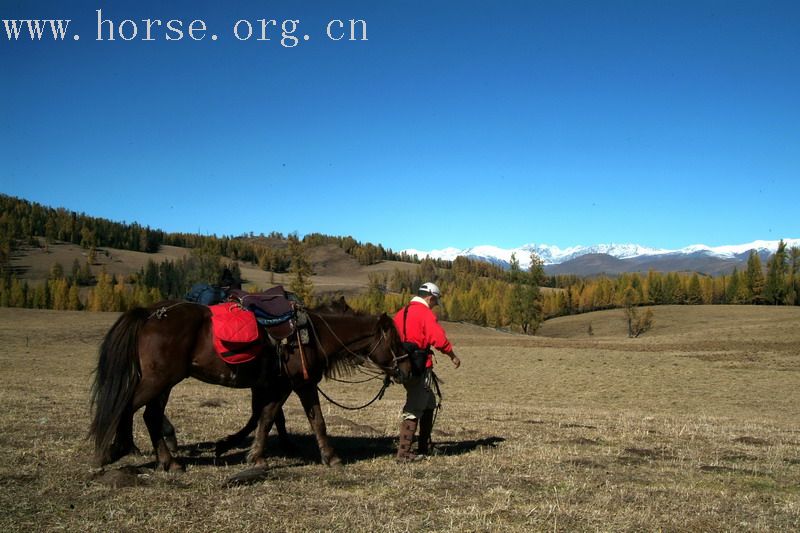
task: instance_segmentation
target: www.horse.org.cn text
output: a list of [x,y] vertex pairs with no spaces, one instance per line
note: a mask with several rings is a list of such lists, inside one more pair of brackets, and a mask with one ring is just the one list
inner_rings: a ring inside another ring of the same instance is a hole
[[[265,44],[276,43],[285,48],[293,48],[315,37],[334,42],[347,41],[368,41],[367,22],[362,19],[332,19],[308,33],[301,31],[301,19],[277,19],[273,18],[239,19],[221,33],[214,32],[203,19],[175,19],[163,20],[158,18],[126,19],[119,20],[104,14],[101,9],[97,9],[95,41],[109,42],[154,41],[215,41],[223,39],[231,39],[242,42],[249,41],[261,42]],[[73,19],[2,19],[7,41],[80,41],[81,35],[69,30]]]

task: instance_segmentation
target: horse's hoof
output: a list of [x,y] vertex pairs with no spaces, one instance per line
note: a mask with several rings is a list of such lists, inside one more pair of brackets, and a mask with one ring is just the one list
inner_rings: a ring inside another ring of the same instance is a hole
[[218,458],[220,457],[231,449],[231,445],[223,440],[217,442],[215,446],[215,457]]
[[260,467],[266,467],[266,460],[263,454],[250,452],[247,456],[247,461],[255,466]]
[[103,465],[113,463],[117,461],[127,455],[130,451],[130,447],[124,446],[115,443],[111,445],[111,446],[108,452],[102,457]]
[[172,453],[178,453],[178,443],[176,437],[173,435],[164,438],[165,443],[168,449]]
[[326,466],[333,467],[338,467],[343,466],[341,458],[336,455],[332,455],[328,457],[323,457],[322,461]]
[[165,465],[165,471],[172,473],[180,473],[185,472],[185,466],[179,461],[174,459],[167,465]]

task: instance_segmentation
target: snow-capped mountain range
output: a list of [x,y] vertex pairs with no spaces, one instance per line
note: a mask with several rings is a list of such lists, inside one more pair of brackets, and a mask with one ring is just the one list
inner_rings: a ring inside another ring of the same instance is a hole
[[[529,268],[531,252],[543,260],[547,272],[589,274],[603,272],[621,272],[647,270],[657,263],[663,267],[667,263],[674,265],[671,269],[683,269],[713,272],[729,270],[746,259],[751,249],[766,257],[777,249],[779,241],[757,240],[746,244],[717,246],[713,247],[701,244],[692,245],[679,249],[658,249],[635,244],[600,244],[589,246],[575,246],[563,249],[555,245],[541,244],[527,244],[510,250],[490,245],[484,245],[461,249],[449,247],[440,250],[424,251],[412,249],[403,250],[406,254],[448,260],[461,256],[487,261],[507,268],[513,253],[523,269]],[[800,247],[800,239],[783,239],[789,249],[794,246]],[[589,261],[595,266],[586,269]],[[571,262],[575,268],[569,267]]]

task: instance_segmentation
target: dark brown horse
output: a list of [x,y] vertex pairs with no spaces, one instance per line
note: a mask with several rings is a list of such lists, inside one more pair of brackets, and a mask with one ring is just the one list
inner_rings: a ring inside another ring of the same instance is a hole
[[[241,445],[245,440],[256,428],[265,402],[266,392],[263,387],[254,387],[251,391],[251,415],[245,425],[238,431],[216,442],[215,455],[218,457],[231,449]],[[323,315],[358,315],[359,313],[349,306],[344,297],[340,296],[314,308],[312,311]],[[279,409],[275,417],[274,422],[281,445],[285,449],[290,449],[291,445],[286,429],[283,410]],[[165,415],[164,420],[164,433],[171,451],[177,451],[177,441],[175,437],[175,429]]]
[[144,418],[159,464],[166,470],[181,469],[181,464],[171,455],[164,429],[172,426],[164,420],[164,412],[172,387],[187,377],[194,377],[206,382],[231,387],[252,389],[260,394],[258,405],[261,411],[249,457],[254,463],[263,464],[266,435],[291,391],[297,392],[316,436],[323,464],[336,464],[341,462],[328,441],[316,387],[322,377],[347,371],[368,361],[399,382],[409,376],[410,368],[392,320],[385,314],[380,316],[309,312],[312,342],[305,346],[287,350],[284,361],[279,363],[277,352],[267,344],[261,356],[249,363],[230,365],[218,358],[213,346],[210,312],[205,306],[183,302],[163,302],[148,309],[136,308],[123,314],[106,335],[101,346],[92,393],[94,412],[89,435],[94,439],[96,460],[100,465],[112,462],[135,449],[132,429],[133,413],[145,406]]

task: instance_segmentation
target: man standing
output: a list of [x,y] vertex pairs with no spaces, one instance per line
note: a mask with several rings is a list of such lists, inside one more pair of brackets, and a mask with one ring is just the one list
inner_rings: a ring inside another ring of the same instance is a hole
[[[398,311],[394,317],[394,322],[403,342],[407,343],[414,368],[413,377],[404,384],[407,394],[400,430],[400,440],[396,459],[400,462],[407,462],[422,459],[428,453],[433,422],[433,416],[436,405],[434,394],[431,389],[433,361],[431,347],[449,356],[457,369],[460,365],[460,360],[456,355],[432,308],[439,303],[440,290],[434,283],[429,282],[423,284],[409,304]],[[414,454],[411,450],[414,435],[419,424],[418,453]]]

